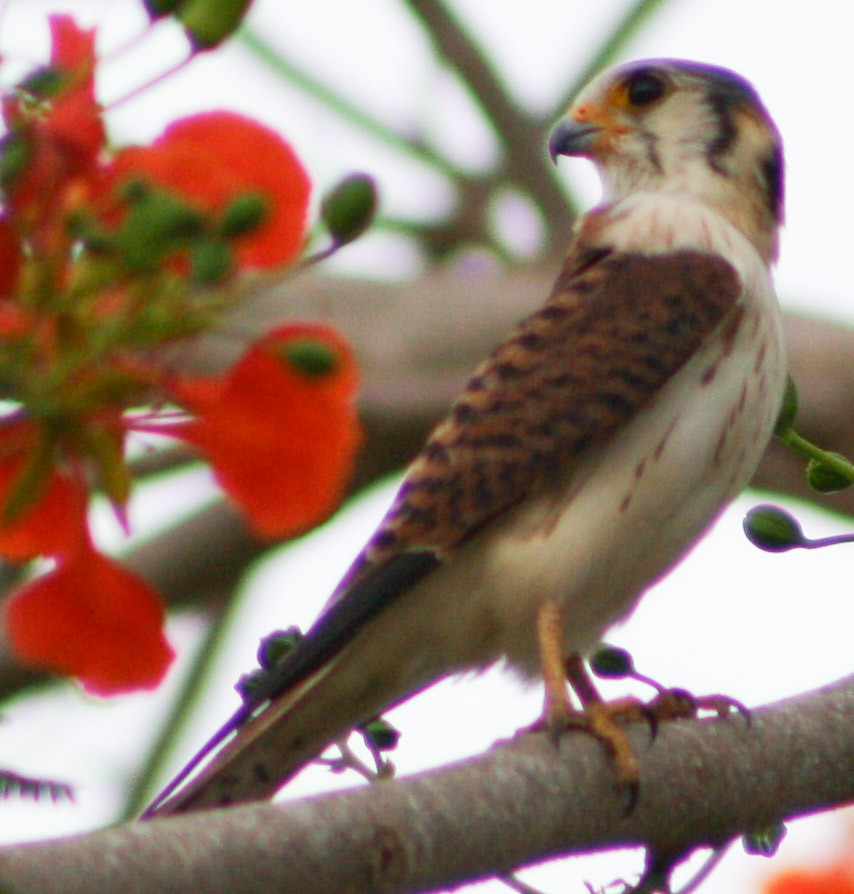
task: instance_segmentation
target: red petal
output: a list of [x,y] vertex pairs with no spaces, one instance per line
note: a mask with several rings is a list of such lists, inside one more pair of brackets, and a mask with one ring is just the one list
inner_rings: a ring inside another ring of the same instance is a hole
[[87,549],[21,589],[9,601],[6,612],[8,634],[14,651],[22,661],[77,678],[87,691],[101,696],[157,687],[170,666],[174,654],[163,633],[163,606],[158,596],[148,584],[104,556]]
[[235,241],[238,264],[245,267],[266,268],[282,265],[291,260],[302,248],[310,188],[308,175],[291,147],[277,133],[261,124],[236,113],[221,111],[196,115],[174,122],[149,147],[130,147],[117,152],[112,173],[120,180],[139,175],[172,190],[208,212],[222,212],[231,201],[246,193],[260,194],[269,204],[267,215],[261,226]]
[[7,299],[13,295],[17,287],[22,259],[22,254],[20,242],[11,227],[7,218],[3,216],[0,220],[0,299]]
[[92,164],[106,142],[106,133],[100,106],[96,103],[94,74],[96,62],[95,45],[96,29],[81,29],[70,15],[54,15],[49,17],[52,47],[51,52],[51,64],[67,73],[71,83],[53,102],[47,118],[47,129],[54,139],[66,149],[66,153],[73,158],[76,173]]
[[[54,470],[42,487],[41,493],[9,524],[0,524],[0,556],[13,561],[24,561],[40,556],[59,556],[78,551],[87,538],[86,508],[87,496],[82,484]],[[27,457],[22,452],[0,459],[0,507],[4,506],[10,490],[17,483],[27,464]]]
[[[327,326],[298,324],[280,328],[250,349],[229,373],[219,402],[201,410],[199,417],[184,426],[178,434],[207,456],[222,487],[247,515],[251,525],[262,537],[275,538],[289,537],[318,523],[331,513],[343,495],[360,437],[354,402],[356,375],[353,354],[340,335]],[[311,377],[289,363],[280,351],[292,341],[311,339],[328,347],[337,357],[336,367],[327,375]]]

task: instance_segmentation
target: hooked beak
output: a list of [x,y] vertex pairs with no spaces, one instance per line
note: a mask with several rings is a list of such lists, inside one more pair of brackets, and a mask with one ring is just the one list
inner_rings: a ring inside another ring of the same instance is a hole
[[552,162],[557,163],[558,155],[575,156],[591,156],[598,136],[603,130],[602,126],[589,122],[576,121],[570,118],[563,118],[554,128],[551,133],[548,144],[549,152]]

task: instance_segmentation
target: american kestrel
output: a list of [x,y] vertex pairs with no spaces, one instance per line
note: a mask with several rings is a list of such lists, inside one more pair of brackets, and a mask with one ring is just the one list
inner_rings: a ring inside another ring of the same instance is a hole
[[302,766],[348,730],[451,673],[487,667],[502,658],[525,677],[546,680],[545,723],[559,726],[569,713],[566,678],[612,623],[628,616],[643,592],[677,563],[749,480],[771,435],[783,393],[786,369],[780,315],[768,269],[776,258],[783,211],[783,162],[780,135],[751,84],[728,70],[686,61],[652,60],[623,65],[600,75],[584,89],[550,136],[550,154],[589,157],[602,175],[604,200],[577,221],[564,265],[545,305],[522,322],[480,366],[411,466],[386,516],[307,635],[274,673],[269,685],[233,716],[202,752],[208,762],[182,787],[160,799],[149,815],[174,813],[268,797]]

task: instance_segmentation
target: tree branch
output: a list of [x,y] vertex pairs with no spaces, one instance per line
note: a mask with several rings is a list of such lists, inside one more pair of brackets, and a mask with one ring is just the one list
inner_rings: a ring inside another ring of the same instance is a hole
[[653,744],[644,725],[629,731],[641,764],[642,793],[636,809],[626,816],[626,794],[614,786],[612,770],[599,744],[586,735],[567,734],[556,749],[545,735],[525,735],[498,746],[481,757],[408,778],[347,792],[276,805],[263,804],[184,816],[104,830],[64,840],[0,850],[0,885],[43,894],[149,894],[152,890],[168,894],[267,893],[276,889],[298,894],[358,890],[361,894],[429,891],[503,873],[533,861],[624,846],[647,845],[659,856],[677,856],[705,844],[717,845],[749,830],[854,800],[854,676],[819,690],[754,711],[749,723],[741,715],[717,721],[689,721],[664,724]]

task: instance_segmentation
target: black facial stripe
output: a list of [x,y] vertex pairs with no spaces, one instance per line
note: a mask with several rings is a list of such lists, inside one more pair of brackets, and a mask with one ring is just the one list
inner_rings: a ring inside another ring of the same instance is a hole
[[658,150],[658,136],[652,132],[643,128],[639,128],[638,133],[643,139],[646,147],[648,160],[658,174],[664,173]]
[[734,122],[734,111],[741,103],[740,98],[731,92],[715,90],[706,95],[706,102],[715,117],[717,126],[717,136],[707,147],[706,153],[710,167],[718,173],[724,174],[725,170],[720,160],[729,150],[737,136],[737,129]]
[[784,198],[784,166],[781,147],[776,144],[770,153],[763,161],[761,167],[768,206],[773,218],[777,221],[781,221]]

